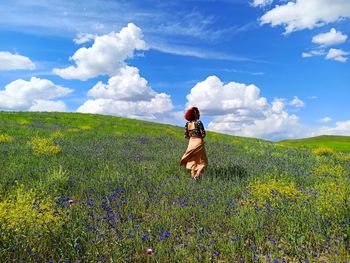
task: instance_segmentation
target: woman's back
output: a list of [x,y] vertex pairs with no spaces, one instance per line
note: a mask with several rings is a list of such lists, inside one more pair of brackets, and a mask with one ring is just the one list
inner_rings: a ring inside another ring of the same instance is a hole
[[185,128],[185,136],[186,138],[193,137],[202,137],[204,138],[206,134],[205,133],[204,125],[203,124],[200,120],[195,120],[197,121],[190,121],[186,123]]

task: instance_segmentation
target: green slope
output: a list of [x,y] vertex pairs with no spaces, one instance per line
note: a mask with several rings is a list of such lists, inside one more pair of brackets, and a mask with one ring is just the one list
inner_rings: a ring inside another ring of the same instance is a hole
[[277,142],[277,144],[294,147],[298,147],[300,148],[305,147],[309,148],[324,147],[328,147],[338,151],[346,152],[350,152],[350,136],[341,136],[327,135],[324,135],[320,136],[308,138],[295,140],[285,140]]
[[[201,181],[192,181],[188,170],[179,166],[179,160],[187,147],[182,127],[109,116],[72,113],[20,113],[0,112],[0,262],[220,262],[283,262],[319,262],[342,262],[349,257],[349,205],[346,198],[349,194],[350,163],[335,156],[316,156],[310,152],[282,146],[262,140],[238,137],[208,132],[205,145],[209,160],[209,165]],[[151,248],[155,252],[150,255],[145,252]],[[337,254],[328,248],[337,247]]]

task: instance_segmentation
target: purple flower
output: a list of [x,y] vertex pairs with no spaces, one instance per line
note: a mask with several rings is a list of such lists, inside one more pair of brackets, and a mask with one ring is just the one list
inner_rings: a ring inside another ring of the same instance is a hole
[[163,234],[159,236],[159,240],[164,240],[162,239],[167,238],[171,235],[170,234],[168,231]]
[[149,238],[149,233],[147,233],[141,237],[140,240],[143,241],[147,241]]

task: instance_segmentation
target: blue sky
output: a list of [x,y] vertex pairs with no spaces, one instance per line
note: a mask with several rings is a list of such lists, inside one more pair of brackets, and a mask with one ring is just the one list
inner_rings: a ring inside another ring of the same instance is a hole
[[350,2],[346,0],[201,0],[163,1],[157,0],[135,1],[100,0],[80,1],[10,0],[0,4],[0,111],[74,111],[106,114],[183,125],[183,112],[190,106],[198,106],[202,113],[202,119],[207,129],[224,133],[275,140],[290,138],[299,138],[325,134],[350,135],[350,113],[348,103],[350,96],[349,36],[350,32]]

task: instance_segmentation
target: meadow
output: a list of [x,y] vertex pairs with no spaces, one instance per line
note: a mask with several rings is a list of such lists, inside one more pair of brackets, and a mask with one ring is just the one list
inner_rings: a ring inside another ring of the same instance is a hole
[[341,136],[327,135],[324,135],[320,136],[308,138],[295,140],[285,140],[278,142],[281,145],[300,148],[302,148],[300,149],[324,147],[337,151],[350,153],[350,136]]
[[238,137],[208,132],[206,139],[206,148],[209,159],[209,166],[201,180],[192,182],[188,171],[179,165],[179,161],[187,146],[187,142],[183,137],[183,128],[174,126],[109,116],[72,113],[23,113],[1,112],[0,120],[0,262],[274,262],[350,262],[350,153],[327,148],[299,149],[258,139]]

